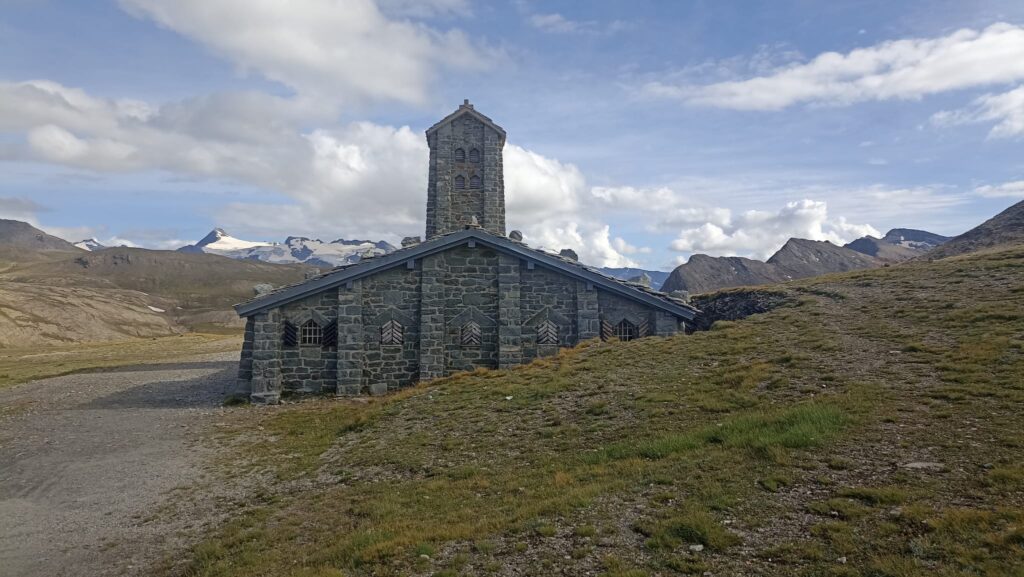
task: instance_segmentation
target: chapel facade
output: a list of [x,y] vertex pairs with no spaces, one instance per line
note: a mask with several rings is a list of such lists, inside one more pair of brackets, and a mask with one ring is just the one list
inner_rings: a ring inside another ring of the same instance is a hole
[[427,380],[478,367],[503,368],[521,364],[589,339],[628,340],[650,336],[670,336],[684,331],[699,312],[682,301],[640,285],[613,279],[568,257],[529,248],[516,230],[506,236],[502,151],[506,137],[505,131],[467,102],[425,132],[430,149],[425,239],[409,238],[398,251],[336,268],[300,284],[284,287],[234,307],[247,320],[236,393],[248,395],[255,402],[275,403],[283,392],[326,393],[341,395],[381,394]]

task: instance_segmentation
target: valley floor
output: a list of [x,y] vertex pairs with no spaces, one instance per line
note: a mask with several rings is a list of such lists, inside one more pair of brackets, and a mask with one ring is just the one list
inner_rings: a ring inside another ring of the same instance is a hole
[[173,515],[160,514],[164,506],[181,489],[201,482],[203,475],[200,465],[210,452],[195,442],[200,432],[213,425],[227,409],[221,407],[225,392],[235,383],[237,352],[201,356],[168,364],[153,364],[38,380],[0,390],[0,574],[4,577],[80,575],[149,575],[154,564],[178,552],[190,536],[202,533],[208,518],[203,510]]

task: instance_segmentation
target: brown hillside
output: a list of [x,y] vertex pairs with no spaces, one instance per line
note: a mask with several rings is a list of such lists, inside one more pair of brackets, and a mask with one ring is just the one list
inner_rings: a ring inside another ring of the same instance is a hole
[[1024,200],[1017,203],[980,225],[927,253],[924,258],[939,259],[974,252],[988,248],[1024,244]]
[[[309,267],[302,265],[276,265],[209,255],[127,248],[115,248],[97,252],[36,251],[5,246],[0,258],[0,347],[16,344],[115,340],[121,338],[176,334],[210,325],[237,327],[241,322],[230,306],[251,297],[254,285],[264,283],[279,286],[300,281]],[[18,252],[18,260],[5,258],[7,252]]]

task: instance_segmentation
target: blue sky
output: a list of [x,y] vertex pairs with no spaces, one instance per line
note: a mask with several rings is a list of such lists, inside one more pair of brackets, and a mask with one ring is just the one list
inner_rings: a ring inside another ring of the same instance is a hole
[[426,178],[424,130],[467,98],[509,132],[505,164],[510,226],[523,229],[530,244],[556,249],[572,246],[589,263],[668,269],[695,253],[767,257],[792,235],[840,242],[902,226],[956,235],[1024,197],[1024,3],[1017,1],[884,1],[474,2],[470,0],[128,0],[114,1],[0,0],[0,217],[24,219],[71,240],[95,236],[106,242],[170,248],[198,239],[216,225],[250,240],[280,240],[289,235],[395,240],[422,233]]

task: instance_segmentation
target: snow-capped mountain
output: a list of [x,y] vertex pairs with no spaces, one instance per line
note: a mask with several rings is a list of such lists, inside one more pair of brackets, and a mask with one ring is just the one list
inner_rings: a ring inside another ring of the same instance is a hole
[[245,241],[231,236],[222,229],[216,228],[196,244],[177,249],[182,252],[201,252],[220,255],[236,259],[249,259],[278,264],[307,263],[315,266],[330,267],[358,262],[364,255],[379,256],[396,250],[394,246],[384,241],[348,240],[340,239],[329,242],[302,237],[289,237],[282,243]]
[[73,244],[76,247],[90,252],[95,251],[102,250],[109,247],[107,247],[94,238],[83,240]]

